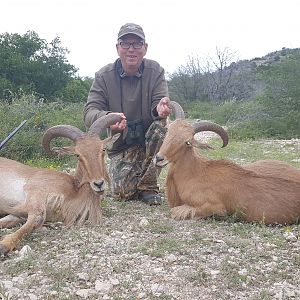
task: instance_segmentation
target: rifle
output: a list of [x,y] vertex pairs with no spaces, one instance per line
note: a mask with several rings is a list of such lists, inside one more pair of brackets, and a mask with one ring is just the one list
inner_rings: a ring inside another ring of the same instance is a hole
[[16,133],[20,130],[27,121],[28,120],[25,120],[17,127],[2,141],[0,145],[0,151],[3,147],[15,134]]

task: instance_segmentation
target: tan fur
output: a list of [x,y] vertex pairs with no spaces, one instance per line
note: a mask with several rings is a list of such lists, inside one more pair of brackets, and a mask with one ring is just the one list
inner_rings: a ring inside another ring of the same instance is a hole
[[86,222],[94,225],[101,223],[101,209],[100,202],[103,196],[104,190],[104,186],[100,188],[94,183],[103,182],[107,177],[107,173],[104,160],[104,145],[112,139],[101,141],[98,136],[85,134],[82,138],[77,140],[74,147],[68,147],[56,150],[60,153],[65,152],[76,154],[79,158],[77,167],[74,176],[53,170],[30,167],[15,161],[4,158],[0,158],[0,217],[0,228],[11,227],[19,223],[25,223],[22,227],[15,232],[5,236],[0,242],[0,254],[4,254],[14,249],[21,238],[36,228],[41,226],[46,221],[61,221],[69,226],[75,224],[81,225]]
[[224,160],[210,160],[200,155],[195,146],[194,133],[190,124],[182,120],[176,120],[170,124],[166,137],[156,158],[158,166],[163,166],[169,163],[169,168],[166,183],[166,191],[172,217],[176,219],[199,218],[205,218],[211,216],[237,215],[242,219],[250,222],[255,221],[270,224],[278,223],[283,224],[288,224],[296,222],[300,219],[300,170],[280,161],[272,160],[262,160],[240,166],[230,161]]

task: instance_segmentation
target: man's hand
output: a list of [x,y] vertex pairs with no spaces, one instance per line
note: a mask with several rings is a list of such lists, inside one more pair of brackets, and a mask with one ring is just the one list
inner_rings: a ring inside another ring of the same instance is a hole
[[170,99],[167,97],[163,97],[158,104],[156,108],[157,112],[159,117],[164,118],[166,118],[171,112],[170,103]]
[[127,125],[127,123],[126,116],[122,113],[118,113],[117,113],[114,112],[109,114],[113,114],[118,115],[122,117],[121,121],[116,123],[116,124],[110,126],[110,128],[112,131],[119,132],[123,131]]

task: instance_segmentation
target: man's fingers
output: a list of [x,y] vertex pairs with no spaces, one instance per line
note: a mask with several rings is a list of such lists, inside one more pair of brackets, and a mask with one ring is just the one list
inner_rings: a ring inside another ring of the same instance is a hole
[[170,104],[170,99],[167,97],[165,97],[161,99],[162,103],[163,104],[169,106]]

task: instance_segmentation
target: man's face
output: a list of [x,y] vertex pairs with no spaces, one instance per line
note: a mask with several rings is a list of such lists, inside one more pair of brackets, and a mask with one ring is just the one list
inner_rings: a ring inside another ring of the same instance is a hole
[[142,62],[143,58],[145,55],[147,51],[147,47],[148,45],[141,39],[137,36],[132,34],[128,34],[121,38],[118,42],[117,46],[117,50],[119,57],[120,57],[123,68],[125,71],[132,70],[137,71]]

